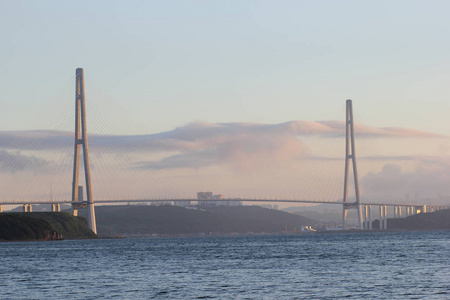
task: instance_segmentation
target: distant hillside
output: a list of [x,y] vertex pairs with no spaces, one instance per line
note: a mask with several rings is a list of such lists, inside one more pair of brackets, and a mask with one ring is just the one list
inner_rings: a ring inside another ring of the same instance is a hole
[[[423,213],[415,215],[410,216],[405,218],[388,219],[388,229],[394,229],[417,230],[450,230],[450,209],[445,210],[441,210],[436,212],[430,213]],[[379,225],[374,223],[374,226]]]
[[[213,207],[202,210],[190,209],[173,206],[146,206],[128,205],[126,206],[96,206],[96,212],[97,228],[99,235],[132,234],[168,234],[229,233],[246,233],[251,232],[258,233],[262,232],[271,233],[281,232],[286,228],[292,232],[295,228],[299,229],[303,225],[314,225],[315,221],[300,216],[256,206],[218,207]],[[85,214],[86,210],[80,210],[80,214]]]
[[290,231],[294,230],[294,228],[300,229],[301,226],[308,225],[313,225],[317,223],[317,221],[301,216],[295,214],[287,213],[283,211],[269,209],[258,206],[219,206],[217,207],[212,207],[206,208],[207,211],[213,213],[225,216],[234,222],[239,221],[244,221],[244,224],[247,229],[254,229],[248,231],[257,232],[265,231],[268,232],[280,232],[286,229]]
[[86,220],[80,217],[74,217],[70,214],[65,212],[54,212],[52,213],[36,212],[30,213],[0,213],[0,240],[5,240],[9,241],[16,240],[43,240],[66,239],[77,239],[96,238],[97,236],[88,228]]

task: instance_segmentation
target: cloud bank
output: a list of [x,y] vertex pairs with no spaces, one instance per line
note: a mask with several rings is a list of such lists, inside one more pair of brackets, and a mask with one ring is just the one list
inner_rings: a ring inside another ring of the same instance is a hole
[[396,164],[385,164],[380,172],[369,172],[361,181],[362,186],[365,194],[371,196],[376,196],[389,197],[399,199],[404,199],[407,194],[414,200],[414,198],[420,199],[424,197],[430,197],[434,198],[440,195],[450,194],[450,156],[438,157],[425,157],[418,157],[419,164],[412,170],[408,171],[404,171],[400,165]]
[[[343,171],[345,123],[338,121],[295,121],[276,124],[241,123],[212,123],[196,121],[166,132],[143,135],[109,135],[89,134],[92,172],[98,180],[98,188],[106,183],[103,189],[113,194],[137,192],[141,189],[162,190],[161,194],[169,194],[175,189],[194,190],[213,187],[230,191],[265,190],[275,194],[296,192],[325,199],[336,199],[340,197]],[[380,128],[357,124],[356,129],[359,138],[367,138],[368,156],[358,156],[360,172],[362,188],[363,196],[384,197],[403,199],[406,193],[413,195],[419,190],[423,195],[450,194],[450,188],[446,188],[450,179],[450,160],[442,156],[415,155],[420,151],[403,151],[397,147],[414,147],[418,142],[437,145],[449,143],[447,137],[406,128]],[[17,185],[18,191],[24,186],[31,190],[33,180],[38,189],[49,192],[49,184],[39,184],[39,179],[52,184],[55,191],[65,191],[70,184],[74,137],[72,132],[38,130],[30,131],[0,132],[0,175]],[[381,155],[375,155],[370,146],[370,139],[404,138],[407,143],[393,143],[395,149],[382,149]],[[177,183],[166,188],[163,182],[171,180]],[[5,183],[5,190],[12,189]],[[384,166],[381,171],[372,171]],[[10,176],[13,172],[17,177]]]
[[[313,157],[309,148],[299,139],[309,136],[316,136],[326,138],[343,138],[345,134],[345,122],[339,121],[305,121],[300,120],[276,124],[242,123],[212,123],[196,121],[169,131],[154,134],[142,135],[106,135],[90,134],[89,141],[92,150],[96,148],[98,152],[113,153],[166,153],[170,155],[155,161],[144,159],[134,162],[137,169],[149,169],[200,168],[213,165],[228,165],[235,169],[249,169],[257,167],[292,163],[300,158]],[[61,131],[51,131],[39,130],[30,131],[0,132],[0,149],[11,151],[56,151],[73,147],[73,133]],[[421,138],[437,138],[442,136],[433,133],[404,128],[387,127],[383,128],[373,127],[356,123],[355,128],[358,137],[387,138],[391,137],[400,138],[416,137]],[[22,157],[25,166],[32,167],[38,163],[30,163],[30,158]]]
[[0,150],[0,173],[13,173],[26,170],[42,170],[51,165],[51,162],[34,156],[30,156],[22,154],[18,152],[12,153],[4,150]]

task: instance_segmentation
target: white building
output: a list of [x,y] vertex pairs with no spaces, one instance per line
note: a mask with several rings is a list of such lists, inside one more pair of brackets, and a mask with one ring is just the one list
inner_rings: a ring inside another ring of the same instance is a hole
[[242,205],[242,202],[237,199],[229,200],[223,200],[224,198],[221,194],[215,195],[214,196],[212,192],[198,192],[197,195],[198,201],[198,205],[201,206],[222,206],[220,205],[227,206],[238,206]]
[[174,202],[174,206],[187,207],[192,205],[191,201],[189,200],[175,200]]

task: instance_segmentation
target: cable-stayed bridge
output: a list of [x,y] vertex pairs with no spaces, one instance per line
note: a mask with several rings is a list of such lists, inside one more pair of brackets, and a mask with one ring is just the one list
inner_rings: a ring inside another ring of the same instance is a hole
[[[121,203],[184,202],[191,203],[197,201],[200,205],[203,201],[180,194],[166,197],[157,196],[149,197],[152,190],[161,189],[163,194],[173,195],[177,185],[162,171],[162,175],[154,170],[161,170],[164,163],[166,167],[189,166],[184,157],[177,155],[157,160],[147,157],[142,151],[141,146],[151,147],[165,151],[174,151],[173,136],[181,136],[190,134],[181,130],[171,132],[172,138],[162,147],[161,142],[153,136],[149,137],[132,136],[122,137],[112,134],[97,134],[88,139],[87,114],[83,69],[77,69],[76,74],[75,113],[75,133],[57,130],[24,132],[13,135],[4,134],[3,139],[10,146],[9,151],[1,150],[0,155],[3,161],[2,168],[7,171],[3,174],[3,190],[14,191],[1,197],[0,205],[23,205],[24,211],[32,211],[32,204],[49,204],[55,212],[59,209],[60,203],[72,204],[74,213],[86,206],[89,210],[89,226],[96,233],[95,204]],[[337,150],[344,161],[339,173],[344,175],[338,188],[339,192],[319,199],[312,196],[270,197],[265,198],[246,195],[237,197],[220,199],[216,202],[225,204],[241,202],[258,203],[268,202],[275,203],[300,203],[341,205],[343,212],[343,223],[345,227],[348,211],[356,211],[360,229],[371,229],[372,206],[377,206],[379,210],[381,228],[386,228],[387,208],[392,207],[395,216],[400,218],[403,209],[405,215],[435,210],[447,207],[441,203],[411,201],[407,199],[393,203],[377,199],[362,199],[359,184],[352,100],[347,100],[346,104],[345,137],[345,146]],[[332,185],[325,183],[330,171],[320,167],[313,167],[310,172],[299,180],[305,186],[320,186],[313,192],[318,194]],[[73,119],[73,107],[51,121],[57,125],[68,119]],[[205,164],[204,157],[210,155],[210,151],[196,152],[191,157],[198,165]],[[181,137],[182,147],[195,150],[199,145]],[[91,122],[104,129],[110,126],[97,118],[90,118]],[[237,155],[233,151],[233,143],[227,143],[227,155]],[[125,182],[119,177],[124,174],[136,177]],[[251,140],[243,146],[251,149],[258,140]],[[233,136],[239,134],[239,130],[230,125]],[[275,184],[276,180],[268,175],[268,182]],[[204,136],[209,134],[207,129],[200,127]],[[33,168],[39,172],[21,172]],[[240,161],[245,166],[249,156]],[[286,124],[290,126],[305,126],[305,124]],[[103,185],[103,189],[100,193],[96,188]],[[273,158],[265,155],[263,160],[269,160]],[[18,184],[18,173],[23,181]],[[328,161],[337,161],[335,156]],[[256,132],[262,128],[251,128]],[[285,142],[277,139],[273,143]],[[100,172],[100,165],[105,166]],[[78,183],[81,175],[82,183]],[[139,193],[135,195],[136,191],[144,191]],[[93,151],[95,155],[90,159]],[[210,159],[217,158],[211,155]]]

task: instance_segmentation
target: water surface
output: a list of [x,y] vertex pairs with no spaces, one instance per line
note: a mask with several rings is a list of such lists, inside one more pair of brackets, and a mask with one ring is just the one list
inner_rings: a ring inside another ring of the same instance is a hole
[[89,240],[42,242],[14,242],[0,243],[0,289],[2,299],[205,299],[436,299],[450,299],[450,232],[395,232],[389,233],[355,233],[234,237],[219,237]]

